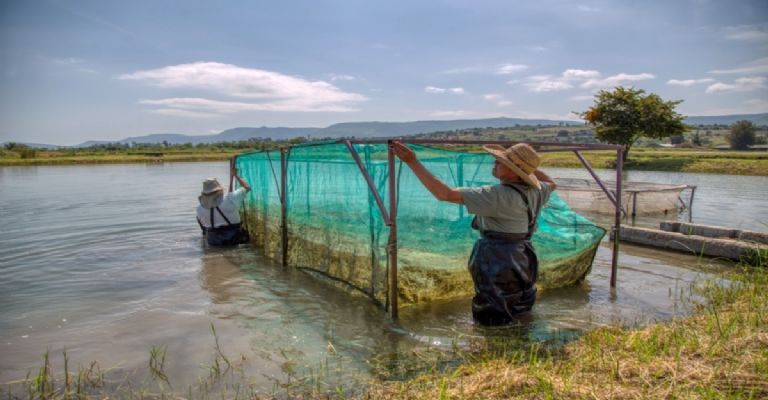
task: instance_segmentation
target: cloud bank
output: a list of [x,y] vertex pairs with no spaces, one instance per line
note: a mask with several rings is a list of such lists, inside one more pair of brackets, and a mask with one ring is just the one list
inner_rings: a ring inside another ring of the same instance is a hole
[[214,62],[195,62],[136,72],[119,76],[120,80],[144,82],[151,85],[162,88],[200,91],[206,97],[211,94],[218,96],[239,98],[246,101],[220,101],[202,97],[141,100],[141,104],[165,106],[155,112],[167,115],[184,116],[206,116],[248,111],[305,112],[344,112],[357,111],[350,104],[367,100],[363,95],[346,92],[331,84],[323,81],[312,81],[271,71],[239,67],[239,66]]

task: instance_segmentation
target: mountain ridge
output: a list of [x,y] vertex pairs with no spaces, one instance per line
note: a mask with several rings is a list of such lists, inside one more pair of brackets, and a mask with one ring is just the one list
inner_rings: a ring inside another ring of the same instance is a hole
[[[44,148],[87,147],[100,144],[119,143],[160,143],[179,144],[190,143],[194,144],[257,139],[285,140],[300,137],[319,139],[348,137],[365,138],[406,136],[415,134],[476,128],[499,128],[542,125],[547,126],[578,126],[584,124],[578,121],[497,117],[499,118],[442,120],[431,120],[400,122],[366,121],[335,123],[324,128],[316,127],[293,128],[289,127],[237,127],[225,130],[216,134],[202,135],[189,135],[178,133],[157,133],[140,136],[134,136],[115,141],[91,140],[72,146],[66,146],[34,143],[30,143],[31,147]],[[689,125],[730,125],[740,120],[748,120],[759,126],[768,125],[768,112],[757,114],[741,114],[710,116],[687,116],[684,122]]]

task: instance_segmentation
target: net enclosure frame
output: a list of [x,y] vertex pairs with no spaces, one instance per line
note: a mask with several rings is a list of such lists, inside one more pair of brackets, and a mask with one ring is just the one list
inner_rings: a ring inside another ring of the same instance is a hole
[[[384,223],[390,229],[386,245],[387,259],[387,292],[385,304],[381,304],[394,320],[398,318],[398,261],[397,250],[398,246],[397,215],[398,194],[397,189],[396,158],[393,148],[393,142],[398,141],[405,144],[426,145],[466,145],[479,146],[493,144],[509,146],[519,143],[525,143],[535,148],[538,153],[559,152],[573,152],[614,207],[614,220],[611,236],[613,240],[611,266],[610,285],[611,291],[616,289],[621,220],[626,214],[618,200],[622,198],[623,153],[626,146],[609,144],[524,141],[472,140],[446,140],[403,138],[392,138],[388,139],[340,139],[281,146],[244,153],[230,158],[230,166],[234,167],[239,156],[259,153],[280,152],[280,160],[269,159],[275,186],[279,197],[280,209],[280,261],[282,266],[288,267],[288,246],[287,189],[288,184],[287,173],[290,150],[295,147],[303,148],[333,144],[340,144],[344,145],[357,166],[364,179]],[[386,204],[354,145],[369,145],[387,145],[387,178],[388,194]],[[615,186],[612,190],[604,183],[581,153],[589,150],[612,150],[616,152],[615,169],[616,173]],[[229,190],[233,189],[234,175],[230,174]],[[280,177],[278,177],[274,167],[279,161]],[[368,294],[363,289],[352,287]],[[373,302],[380,303],[377,299],[372,298]]]

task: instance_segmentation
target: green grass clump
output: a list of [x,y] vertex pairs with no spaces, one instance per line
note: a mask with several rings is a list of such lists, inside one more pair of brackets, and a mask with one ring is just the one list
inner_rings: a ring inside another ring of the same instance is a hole
[[[43,366],[20,381],[8,383],[8,398],[50,399],[111,398],[176,398],[182,395],[186,398],[311,399],[589,399],[768,399],[768,268],[744,266],[741,270],[697,284],[691,289],[697,299],[692,315],[639,328],[628,328],[617,325],[594,330],[574,340],[570,337],[544,342],[500,330],[491,330],[451,349],[415,349],[412,354],[380,355],[370,363],[379,378],[362,388],[334,383],[332,377],[343,374],[328,361],[300,377],[289,360],[284,368],[291,380],[277,384],[273,392],[265,393],[250,385],[242,367],[248,358],[242,354],[236,360],[225,355],[213,327],[214,353],[211,365],[204,368],[208,376],[199,378],[199,385],[178,389],[172,386],[165,371],[167,355],[164,346],[154,346],[149,353],[149,380],[141,382],[106,378],[108,370],[102,370],[96,362],[72,372],[65,352],[63,371],[53,372],[48,353],[44,354]],[[329,340],[328,351],[332,361],[337,361],[333,344]]]
[[559,348],[543,348],[534,343],[501,356],[485,358],[481,356],[453,371],[427,374],[402,382],[383,382],[371,387],[364,399],[433,399],[438,392],[443,399],[637,399],[660,398],[691,399],[755,399],[768,397],[768,272],[763,268],[752,268],[732,277],[728,283],[710,281],[698,286],[697,291],[707,300],[697,306],[694,316],[652,325],[641,329],[628,329],[615,326],[596,330],[573,342]]

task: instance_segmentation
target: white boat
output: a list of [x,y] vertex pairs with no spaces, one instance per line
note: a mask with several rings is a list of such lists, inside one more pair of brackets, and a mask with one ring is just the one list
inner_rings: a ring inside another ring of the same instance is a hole
[[[623,182],[622,187],[621,206],[626,215],[645,215],[675,212],[681,208],[690,208],[696,186],[682,184],[678,185],[641,182]],[[589,179],[559,178],[555,180],[558,184],[557,192],[560,196],[572,209],[585,212],[613,214],[615,210],[613,203],[596,181]],[[604,181],[605,188],[615,196],[616,181]],[[682,196],[685,189],[690,189],[690,193],[685,201]]]

